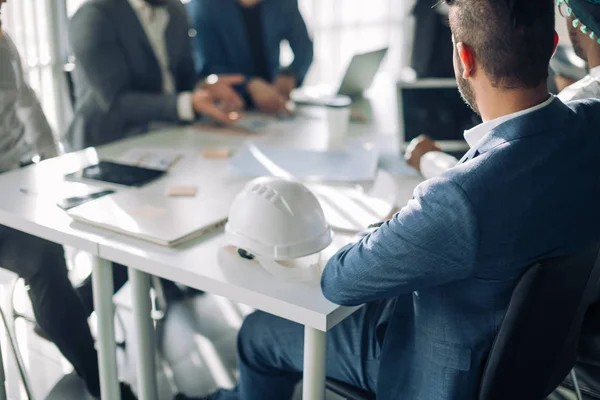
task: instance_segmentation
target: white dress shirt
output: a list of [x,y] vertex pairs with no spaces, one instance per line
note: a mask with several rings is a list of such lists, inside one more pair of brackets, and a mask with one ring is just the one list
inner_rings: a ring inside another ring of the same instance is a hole
[[[170,69],[170,63],[165,35],[170,19],[168,11],[165,7],[154,7],[143,0],[128,0],[136,14],[144,30],[158,62],[162,74],[163,90],[164,94],[173,94],[176,90],[174,77]],[[194,121],[195,115],[192,104],[192,92],[181,92],[178,97],[177,109],[179,118],[184,121]]]
[[[489,121],[485,121],[473,128],[464,132],[465,139],[471,148],[475,147],[479,142],[483,140],[488,133],[501,124],[510,120],[538,110],[551,104],[554,99],[554,95],[550,95],[546,101],[528,109],[500,117]],[[438,176],[457,165],[459,160],[452,156],[442,152],[435,151],[426,153],[421,159],[420,166],[422,175],[427,179]]]
[[600,65],[591,69],[588,75],[582,79],[564,89],[560,93],[558,96],[563,102],[592,98],[600,98]]
[[19,55],[15,46],[7,34],[0,31],[0,173],[18,167],[22,161],[31,161],[32,157],[37,154],[46,157],[54,157],[57,153],[52,131],[44,114],[41,106],[35,93],[27,83],[25,79]]

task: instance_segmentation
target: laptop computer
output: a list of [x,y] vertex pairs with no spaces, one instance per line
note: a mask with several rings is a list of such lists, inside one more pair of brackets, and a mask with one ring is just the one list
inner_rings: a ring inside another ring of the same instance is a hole
[[223,226],[227,219],[230,207],[235,197],[244,186],[242,182],[217,190],[208,190],[200,191],[196,197],[169,197],[164,194],[145,190],[126,190],[94,200],[66,211],[74,220],[154,243],[162,246],[173,247],[195,238],[211,230]]
[[464,138],[464,131],[469,129],[481,123],[481,119],[463,100],[458,90],[456,79],[424,79],[411,82],[401,82],[397,83],[400,136],[403,152],[411,141],[423,133],[438,142],[443,151],[460,158],[468,151],[469,147]]
[[375,77],[388,50],[388,47],[365,53],[354,55],[348,65],[341,81],[336,90],[331,90],[312,87],[308,87],[297,89],[292,93],[291,98],[295,103],[302,105],[321,105],[336,95],[345,95],[351,97],[361,96],[371,85]]

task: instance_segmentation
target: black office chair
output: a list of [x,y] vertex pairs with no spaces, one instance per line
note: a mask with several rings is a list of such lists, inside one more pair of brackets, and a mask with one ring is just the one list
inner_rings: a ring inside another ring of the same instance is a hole
[[65,80],[67,84],[67,88],[71,105],[74,111],[75,110],[76,100],[75,88],[74,77],[74,73],[76,66],[74,57],[69,57],[68,62],[63,65],[63,71],[65,75]]
[[375,400],[376,398],[375,394],[356,388],[343,382],[328,378],[326,381],[326,386],[327,390],[340,396],[348,400]]
[[[595,302],[587,311],[582,328],[579,340],[579,351],[577,361],[575,367],[578,385],[582,394],[588,399],[600,400],[600,302]],[[572,389],[575,388],[574,382],[570,378],[562,385]]]
[[[577,357],[578,342],[584,317],[591,301],[597,291],[600,278],[600,242],[574,256],[548,260],[535,265],[524,274],[514,290],[503,322],[491,350],[483,373],[479,396],[479,400],[529,400],[544,399],[554,391],[572,370]],[[368,400],[376,398],[373,394],[358,390],[344,383],[328,379],[326,383],[327,389],[350,400]]]

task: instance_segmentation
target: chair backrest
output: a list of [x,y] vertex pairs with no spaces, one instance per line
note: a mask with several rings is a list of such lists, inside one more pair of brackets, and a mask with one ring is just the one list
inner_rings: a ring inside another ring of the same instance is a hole
[[483,375],[480,390],[479,400],[539,400],[544,399],[555,390],[569,373],[575,362],[577,354],[577,345],[583,319],[590,302],[598,287],[600,276],[600,242],[574,256],[548,260],[535,265],[528,270],[519,281],[513,293],[503,322],[490,352]]
[[74,77],[73,76],[75,68],[74,58],[67,63],[63,65],[63,69],[67,86],[69,97],[70,102],[73,110],[75,110],[76,102],[76,97]]

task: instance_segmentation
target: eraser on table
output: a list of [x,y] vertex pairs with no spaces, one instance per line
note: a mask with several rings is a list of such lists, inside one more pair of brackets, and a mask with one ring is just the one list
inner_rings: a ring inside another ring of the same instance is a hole
[[217,159],[221,159],[228,158],[231,156],[231,152],[229,149],[225,148],[211,148],[203,150],[202,155],[204,158]]
[[195,197],[197,193],[197,187],[193,186],[173,186],[168,188],[167,195],[171,197]]

